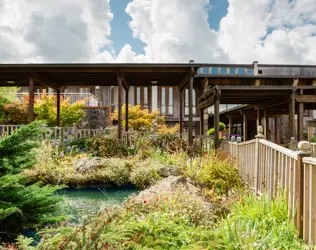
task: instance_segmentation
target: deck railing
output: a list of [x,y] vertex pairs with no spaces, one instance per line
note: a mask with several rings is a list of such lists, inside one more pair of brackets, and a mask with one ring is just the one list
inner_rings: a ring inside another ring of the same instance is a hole
[[210,151],[213,147],[214,140],[214,136],[209,136],[199,135],[195,135],[194,138],[193,143],[194,141],[194,147],[198,150],[196,151],[202,152],[206,152]]
[[264,139],[262,127],[259,127],[256,139],[245,142],[231,141],[227,150],[236,160],[239,173],[244,181],[260,196],[263,192],[268,192],[272,200],[279,190],[283,191],[286,196],[288,204],[288,212],[289,216],[293,221],[300,235],[307,242],[311,244],[316,244],[316,158],[309,157],[312,153],[310,143],[305,141],[298,143],[298,151],[294,151],[273,143]]
[[6,136],[10,135],[16,131],[21,125],[0,125],[0,138],[2,138]]

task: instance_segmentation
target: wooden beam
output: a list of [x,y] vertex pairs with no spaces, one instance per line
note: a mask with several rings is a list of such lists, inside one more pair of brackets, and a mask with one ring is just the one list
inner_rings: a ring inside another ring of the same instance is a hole
[[117,69],[116,75],[117,73],[117,78],[122,78],[123,88],[124,86],[125,90],[129,90],[130,86],[125,76],[123,71],[120,69],[118,71]]
[[35,86],[35,82],[33,78],[29,78],[29,111],[28,109],[29,113],[28,115],[30,116],[28,118],[29,122],[33,122],[35,120],[34,105],[34,98]]
[[32,76],[36,83],[56,90],[61,88],[61,85],[60,85],[49,79],[48,79],[42,75],[38,73],[32,73]]
[[183,90],[187,85],[190,79],[191,73],[192,72],[187,72],[183,77],[179,85],[178,84],[179,90]]
[[60,105],[61,107],[60,98],[60,89],[57,89],[57,102],[56,107],[57,105],[56,110],[57,110],[56,115],[57,116],[56,119],[56,126],[59,127],[60,127],[61,123],[60,125],[60,113],[61,115],[60,110]]
[[316,103],[316,95],[297,95],[296,98],[295,98],[297,102],[302,103]]
[[284,99],[270,100],[263,103],[254,105],[255,109],[257,110],[261,110],[273,107],[287,103],[288,103],[288,98],[282,98]]

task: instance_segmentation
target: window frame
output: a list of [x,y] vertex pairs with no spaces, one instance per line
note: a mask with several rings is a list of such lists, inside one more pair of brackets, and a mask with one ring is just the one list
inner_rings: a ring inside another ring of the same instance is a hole
[[[159,86],[158,89],[158,105],[161,114],[166,116],[171,117],[175,115],[175,88],[172,86]],[[165,90],[165,100],[164,98],[165,113],[162,112],[162,91],[163,87]],[[172,99],[170,102],[170,92],[172,92]],[[172,91],[169,90],[172,89]]]

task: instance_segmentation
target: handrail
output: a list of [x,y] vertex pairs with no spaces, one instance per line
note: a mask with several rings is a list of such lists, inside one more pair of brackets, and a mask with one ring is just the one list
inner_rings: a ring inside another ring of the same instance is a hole
[[281,146],[273,143],[273,142],[268,141],[264,139],[260,139],[259,142],[262,144],[267,146],[284,154],[292,158],[297,160],[297,152],[291,150]]

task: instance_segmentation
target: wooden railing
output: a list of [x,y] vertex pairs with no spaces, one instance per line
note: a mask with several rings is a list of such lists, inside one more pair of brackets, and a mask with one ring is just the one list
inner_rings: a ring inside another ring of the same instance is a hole
[[260,196],[264,191],[269,193],[271,200],[279,191],[283,191],[286,196],[288,204],[288,212],[289,216],[293,221],[301,237],[307,242],[311,244],[316,244],[316,158],[308,157],[312,154],[311,150],[312,148],[309,142],[305,141],[298,143],[298,151],[294,151],[273,143],[264,139],[262,127],[258,127],[258,134],[254,140],[243,142],[231,141],[227,150],[232,156],[236,160],[239,173],[243,180]]
[[21,125],[0,125],[0,138],[10,135],[16,131]]

